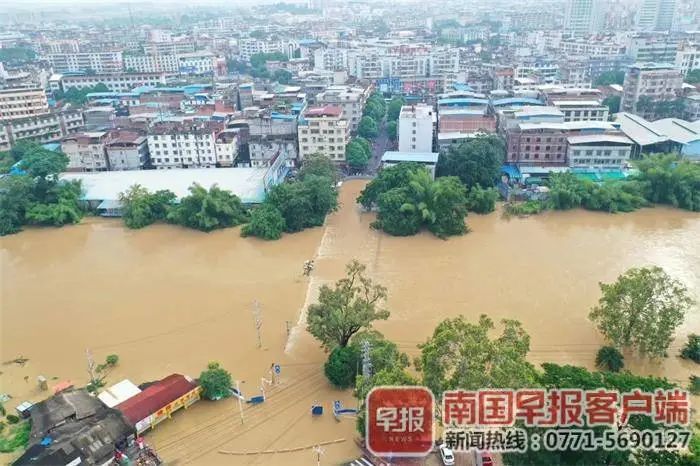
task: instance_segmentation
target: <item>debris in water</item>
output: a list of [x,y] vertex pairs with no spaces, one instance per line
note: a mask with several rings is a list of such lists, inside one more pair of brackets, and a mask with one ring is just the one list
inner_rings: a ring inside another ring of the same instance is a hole
[[16,358],[8,361],[3,362],[3,365],[7,365],[16,364],[22,367],[29,361],[29,359],[22,356],[20,356]]

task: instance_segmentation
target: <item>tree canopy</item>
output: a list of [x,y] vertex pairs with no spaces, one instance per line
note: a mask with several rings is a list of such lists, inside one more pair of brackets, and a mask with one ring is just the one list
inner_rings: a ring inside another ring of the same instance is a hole
[[613,84],[617,84],[621,85],[624,83],[625,73],[624,69],[619,71],[611,71],[603,72],[595,81],[595,86],[603,86]]
[[119,198],[122,208],[122,217],[125,224],[128,228],[137,229],[147,226],[157,221],[166,221],[169,208],[173,205],[176,198],[175,194],[168,190],[160,190],[154,193],[150,193],[147,189],[137,184],[132,186],[126,191],[120,194]]
[[421,167],[416,167],[408,175],[404,183],[380,194],[377,199],[378,215],[373,227],[380,229],[392,235],[401,236],[406,236],[415,234],[424,226],[438,237],[444,238],[465,233],[467,229],[463,219],[467,216],[466,199],[466,189],[456,177],[445,177],[433,180],[429,172]]
[[87,97],[89,93],[108,92],[111,90],[103,83],[97,83],[95,86],[79,89],[75,87],[70,87],[66,92],[57,91],[53,94],[57,100],[65,100],[75,105],[81,105],[87,102]]
[[353,387],[355,383],[360,356],[360,352],[355,347],[345,346],[336,346],[331,352],[327,361],[324,365],[324,373],[331,384],[337,388],[343,389]]
[[406,103],[404,98],[400,96],[392,98],[387,107],[387,119],[390,121],[394,121],[398,120],[400,115],[401,109]]
[[330,178],[304,173],[303,180],[284,183],[273,187],[265,201],[277,208],[284,219],[286,227],[285,231],[290,233],[300,231],[304,229],[323,225],[326,215],[337,208],[337,191],[334,183]]
[[337,181],[338,175],[336,166],[330,158],[320,153],[313,153],[306,156],[302,162],[302,165],[299,174],[299,179],[304,180],[306,176],[311,175],[319,176],[329,178],[333,182]]
[[436,170],[438,176],[457,176],[465,185],[469,189],[477,185],[486,188],[494,186],[500,174],[501,166],[505,158],[505,143],[499,136],[491,135],[489,136],[481,136],[451,147],[445,152],[440,154]]
[[262,205],[252,210],[249,223],[244,226],[241,231],[242,236],[255,236],[267,240],[275,240],[280,239],[286,228],[286,222],[280,211],[273,205],[269,203],[263,203]]
[[167,218],[172,223],[207,232],[222,228],[236,226],[247,221],[248,215],[239,198],[229,191],[221,189],[214,184],[209,190],[195,183],[189,189],[190,195],[182,198],[179,203],[172,206],[168,211]]
[[376,283],[366,275],[366,266],[353,259],[346,267],[346,277],[337,281],[333,287],[326,285],[321,286],[318,303],[309,306],[307,317],[307,329],[321,344],[327,350],[331,350],[337,346],[343,347],[347,346],[352,336],[362,329],[369,329],[375,320],[387,320],[390,311],[380,308],[387,296],[387,289]]
[[420,345],[423,383],[431,389],[437,398],[443,391],[458,388],[467,390],[489,388],[520,388],[534,386],[536,379],[536,370],[526,359],[530,346],[530,338],[519,321],[506,319],[502,320],[503,329],[501,335],[494,339],[490,338],[489,334],[495,327],[493,321],[483,314],[477,323],[468,322],[463,316],[442,321],[435,329],[428,341]]
[[370,116],[363,116],[359,123],[358,128],[358,134],[362,137],[368,139],[373,139],[377,137],[378,133],[378,126],[376,121]]
[[362,138],[355,138],[346,147],[346,162],[352,169],[359,170],[365,169],[372,155],[371,150],[368,149],[369,145],[365,145],[361,140],[367,142]]
[[635,163],[639,173],[636,178],[642,184],[644,195],[650,202],[672,205],[684,209],[694,211],[700,211],[700,165],[683,160],[679,160],[677,156],[669,154],[667,155],[659,155],[647,156]]
[[475,212],[480,214],[484,214],[492,212],[495,210],[495,204],[499,197],[498,189],[492,188],[482,189],[478,184],[471,188],[468,193],[466,199],[466,206],[469,211]]
[[366,100],[363,112],[363,116],[370,116],[376,122],[380,122],[384,118],[387,109],[387,105],[381,94],[375,92]]
[[289,84],[291,81],[293,76],[292,73],[286,70],[282,69],[277,69],[273,74],[272,78],[281,84]]
[[594,307],[589,316],[601,332],[615,347],[620,349],[627,348],[634,349],[641,354],[652,358],[665,356],[677,327],[682,324],[685,315],[693,302],[686,287],[678,281],[672,278],[660,267],[633,268],[624,273],[612,284],[600,284],[602,295],[597,306]]
[[397,121],[390,121],[386,124],[386,128],[387,134],[388,136],[391,141],[396,141],[398,137]]
[[230,396],[230,390],[232,386],[232,379],[231,374],[227,371],[217,362],[210,362],[205,370],[200,374],[199,381],[202,388],[202,396],[211,400],[216,400]]
[[621,100],[621,96],[617,95],[612,95],[605,98],[602,103],[608,107],[610,113],[618,113],[620,108]]
[[0,179],[0,236],[19,232],[24,224],[59,226],[80,221],[84,213],[80,204],[81,186],[79,182],[60,182],[58,175],[68,166],[68,158],[62,153],[47,150],[33,142],[20,142],[9,152],[11,159],[19,161],[19,168],[25,173],[9,175]]

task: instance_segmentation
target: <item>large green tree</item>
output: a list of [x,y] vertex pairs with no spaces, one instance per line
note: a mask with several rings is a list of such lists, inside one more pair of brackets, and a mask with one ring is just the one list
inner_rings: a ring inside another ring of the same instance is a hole
[[353,170],[362,170],[366,168],[370,159],[371,153],[369,153],[364,145],[360,142],[356,140],[352,140],[346,147],[346,162]]
[[216,400],[230,396],[230,390],[232,387],[232,379],[231,374],[227,371],[217,362],[210,362],[205,370],[200,374],[199,381],[202,388],[202,396],[211,400]]
[[400,115],[401,109],[406,103],[404,98],[399,96],[400,97],[394,97],[389,103],[387,107],[387,119],[390,121],[394,121],[398,120]]
[[337,181],[338,173],[336,166],[330,158],[320,153],[312,153],[304,158],[299,174],[299,179],[304,180],[306,176],[313,175],[329,178],[333,182]]
[[489,135],[491,136],[481,136],[451,147],[445,152],[440,154],[437,166],[437,176],[456,176],[470,189],[477,185],[487,188],[494,186],[500,174],[501,166],[505,158],[505,144],[499,136]]
[[609,113],[618,113],[620,109],[621,100],[621,96],[617,95],[612,95],[607,97],[603,101],[603,105],[606,105],[609,109]]
[[661,267],[633,268],[622,274],[613,284],[600,283],[602,295],[597,306],[593,308],[589,316],[604,336],[618,349],[628,348],[636,350],[642,355],[653,357],[664,357],[677,327],[682,324],[685,315],[693,302],[686,287],[678,281],[672,278]]
[[16,233],[20,231],[25,222],[26,211],[28,210],[34,199],[33,188],[34,182],[28,175],[20,175],[18,176],[8,176],[0,178],[0,236]]
[[425,343],[420,345],[423,383],[432,390],[437,398],[443,391],[452,389],[515,388],[529,387],[535,385],[536,375],[535,369],[526,359],[530,346],[530,338],[519,321],[506,319],[502,320],[502,333],[496,338],[491,338],[490,334],[495,328],[493,321],[483,314],[477,323],[468,322],[463,316],[442,321],[435,329],[432,336]]
[[326,177],[314,175],[304,175],[303,180],[280,184],[271,190],[266,201],[277,208],[284,219],[286,227],[285,231],[290,233],[300,231],[304,229],[323,225],[326,215],[337,208],[337,191],[332,180]]
[[612,84],[616,84],[623,85],[625,76],[625,71],[610,71],[602,73],[595,81],[595,86],[603,86]]
[[404,162],[381,170],[378,175],[369,183],[365,187],[356,200],[366,209],[372,208],[378,201],[380,195],[387,192],[393,188],[404,187],[408,185],[411,175],[418,170],[423,170],[422,166],[416,163],[412,163]]
[[292,73],[286,70],[282,69],[277,69],[273,74],[273,79],[280,83],[281,84],[289,84],[291,81],[293,76]]
[[162,221],[166,220],[169,208],[173,205],[176,199],[175,194],[168,190],[160,190],[154,193],[150,193],[147,189],[137,184],[130,187],[127,191],[120,193],[119,198],[122,209],[122,217],[125,224],[129,228],[136,229],[144,227],[158,221]]
[[470,189],[467,195],[466,202],[467,209],[480,214],[484,214],[492,212],[495,210],[495,204],[499,197],[498,189],[492,188],[483,189],[481,186],[477,185]]
[[207,232],[222,228],[236,226],[248,220],[248,215],[239,198],[229,191],[221,189],[214,184],[209,190],[195,183],[189,189],[191,194],[181,199],[180,203],[172,206],[169,210],[167,218],[170,222],[183,226]]
[[80,205],[80,200],[82,192],[81,183],[77,181],[58,183],[50,187],[49,194],[45,202],[35,203],[30,206],[26,213],[26,221],[31,224],[53,226],[59,226],[78,223],[83,218],[83,211]]
[[337,388],[345,389],[354,386],[360,357],[360,353],[355,347],[345,346],[336,346],[331,352],[328,359],[324,365],[324,373],[331,384]]
[[391,141],[396,141],[398,137],[397,121],[390,121],[386,124],[386,128],[387,134],[388,136]]
[[318,304],[309,305],[307,319],[307,329],[321,344],[326,350],[330,350],[337,346],[343,347],[347,346],[352,336],[362,329],[369,329],[374,321],[388,319],[389,311],[380,307],[387,298],[387,289],[376,283],[366,275],[366,266],[354,259],[346,267],[346,277],[337,281],[333,287],[324,284],[320,290]]
[[648,156],[636,162],[639,172],[636,177],[642,184],[644,195],[650,202],[668,204],[684,209],[695,211],[700,211],[700,165],[683,160],[679,160],[677,156],[669,154]]
[[263,203],[262,205],[252,210],[249,223],[244,226],[241,231],[241,236],[255,236],[267,240],[277,240],[281,237],[286,228],[286,222],[280,211],[273,205],[269,203]]
[[373,226],[393,235],[403,236],[415,234],[423,225],[438,237],[445,238],[449,236],[462,234],[467,231],[464,219],[467,214],[466,203],[466,190],[457,177],[445,177],[434,181],[429,172],[423,168],[419,168],[410,173],[404,185],[390,190],[379,196],[378,203],[379,211]]
[[358,134],[362,137],[370,140],[376,138],[378,134],[378,126],[376,121],[370,116],[363,116],[359,123],[358,128]]

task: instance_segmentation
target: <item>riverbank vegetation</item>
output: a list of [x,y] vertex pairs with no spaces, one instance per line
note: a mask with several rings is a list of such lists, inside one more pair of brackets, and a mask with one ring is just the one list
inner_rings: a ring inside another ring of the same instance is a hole
[[[31,425],[28,421],[14,422],[10,422],[9,419],[7,425],[4,421],[0,421],[0,453],[12,453],[16,451],[26,449],[29,440],[31,429]],[[10,415],[7,417],[14,421],[15,415]]]
[[272,188],[262,204],[249,210],[242,203],[240,199],[229,191],[213,186],[207,189],[194,183],[189,189],[191,193],[178,202],[174,193],[164,190],[152,193],[137,184],[120,195],[123,219],[126,226],[135,229],[142,228],[156,222],[166,222],[206,232],[245,224],[241,232],[242,236],[254,236],[269,240],[279,239],[284,232],[292,233],[308,228],[322,225],[327,214],[337,209],[337,191],[335,185],[337,174],[335,166],[327,157],[318,154],[307,157],[296,180],[283,183]]
[[700,211],[700,165],[679,159],[673,154],[648,156],[636,162],[637,173],[626,180],[607,181],[599,183],[579,178],[571,173],[552,174],[547,184],[549,191],[548,199],[541,201],[530,201],[526,203],[510,203],[506,205],[506,213],[513,215],[526,215],[538,213],[547,210],[567,210],[577,208],[614,213],[619,212],[629,212],[654,204],[670,205],[682,209],[693,211]]
[[464,234],[467,230],[464,220],[467,214],[467,198],[465,186],[455,177],[445,177],[433,180],[429,172],[419,164],[403,163],[383,170],[375,179],[371,181],[358,197],[358,201],[367,208],[376,206],[378,210],[377,219],[372,223],[373,227],[395,236],[407,236],[416,234],[424,227],[440,238]]
[[0,236],[19,232],[24,225],[60,226],[67,224],[77,223],[82,219],[84,212],[80,204],[81,185],[76,182],[59,182],[58,174],[66,170],[68,158],[62,153],[47,150],[35,143],[17,143],[12,152],[12,159],[19,161],[18,173],[0,178]]

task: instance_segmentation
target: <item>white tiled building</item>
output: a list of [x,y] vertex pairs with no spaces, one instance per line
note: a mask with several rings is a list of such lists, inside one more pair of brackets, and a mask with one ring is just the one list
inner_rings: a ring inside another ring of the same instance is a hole
[[567,156],[570,168],[599,169],[621,169],[626,165],[630,157],[633,143],[633,141],[621,134],[604,134],[575,135],[567,138],[568,145]]
[[161,72],[170,73],[178,73],[178,56],[174,54],[160,54],[158,55],[124,55],[124,68],[127,72],[146,73],[157,73]]
[[299,152],[299,159],[303,160],[305,156],[318,152],[329,157],[336,162],[345,162],[345,147],[349,141],[349,126],[347,121],[344,117],[342,108],[335,106],[327,106],[310,108],[304,113],[298,124]]
[[398,148],[400,152],[433,153],[433,141],[434,127],[436,120],[436,115],[431,105],[419,104],[417,105],[406,105],[402,107],[399,117],[398,128]]
[[121,51],[111,51],[107,52],[85,52],[63,53],[51,53],[46,56],[54,72],[59,73],[84,71],[91,70],[98,74],[115,73],[123,70],[123,55]]
[[[187,168],[209,168],[217,166],[218,162],[229,165],[233,164],[237,150],[237,138],[224,136],[218,137],[224,129],[220,123],[207,122],[177,124],[173,123],[165,123],[157,124],[149,130],[148,142],[151,164],[158,169]],[[217,148],[221,155],[217,157]]]
[[608,121],[609,108],[596,100],[553,100],[552,105],[562,111],[565,122],[574,121]]
[[136,87],[143,86],[152,86],[156,87],[166,85],[165,73],[119,73],[117,74],[85,75],[75,76],[59,74],[52,75],[49,80],[49,86],[52,91],[66,91],[71,88],[82,89],[95,86],[100,83],[104,84],[111,92],[127,92]]

